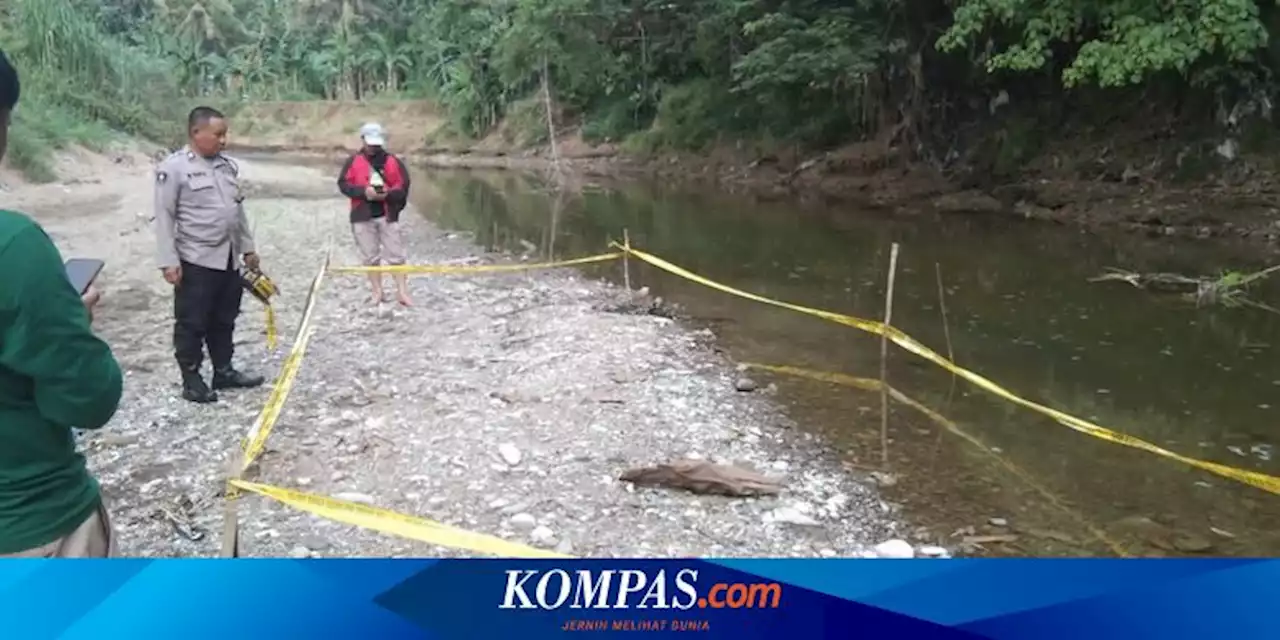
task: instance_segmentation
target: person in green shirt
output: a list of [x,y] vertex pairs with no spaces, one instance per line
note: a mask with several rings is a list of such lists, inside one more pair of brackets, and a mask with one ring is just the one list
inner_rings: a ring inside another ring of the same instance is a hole
[[[122,372],[109,347],[91,331],[91,310],[99,294],[80,295],[70,283],[60,253],[40,226],[23,214],[0,210],[0,557],[106,557],[114,554],[115,541],[97,483],[87,470],[84,457],[76,450],[73,428],[98,429],[113,417],[122,395]],[[19,79],[15,70],[0,50],[0,159],[4,155],[11,113],[19,98]]]

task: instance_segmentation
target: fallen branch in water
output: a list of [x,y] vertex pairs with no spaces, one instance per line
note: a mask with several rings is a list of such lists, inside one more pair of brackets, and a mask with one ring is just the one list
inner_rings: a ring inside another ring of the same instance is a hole
[[1197,306],[1208,306],[1219,304],[1230,307],[1248,306],[1280,314],[1280,310],[1265,304],[1248,299],[1244,294],[1250,285],[1280,270],[1280,264],[1252,273],[1245,274],[1229,270],[1216,278],[1206,277],[1193,277],[1170,273],[1157,273],[1147,274],[1112,268],[1102,275],[1089,279],[1089,282],[1120,281],[1141,289],[1180,293],[1184,298],[1194,301]]

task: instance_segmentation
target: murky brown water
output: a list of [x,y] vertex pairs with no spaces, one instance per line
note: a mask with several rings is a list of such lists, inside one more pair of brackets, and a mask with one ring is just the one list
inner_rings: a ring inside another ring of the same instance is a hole
[[[1280,431],[1280,316],[1249,309],[1203,308],[1115,283],[1088,283],[1107,267],[1194,274],[1263,266],[1240,262],[1220,246],[1131,236],[1101,237],[1065,228],[977,217],[935,216],[895,219],[848,210],[803,210],[700,192],[679,192],[632,185],[621,189],[589,188],[582,194],[554,199],[530,179],[508,174],[430,171],[415,177],[418,205],[445,227],[473,232],[481,244],[557,259],[599,253],[626,228],[634,245],[726,284],[778,299],[868,318],[882,317],[890,244],[901,245],[892,323],[944,354],[948,349],[937,285],[940,270],[955,361],[1024,396],[1189,456],[1280,475],[1272,447]],[[887,493],[907,505],[912,520],[938,534],[1012,536],[984,544],[981,554],[1114,555],[1117,547],[1131,555],[1280,555],[1280,497],[1169,460],[1095,439],[998,399],[891,345],[889,379],[893,385],[956,423],[988,449],[947,433],[915,410],[896,404],[891,411]],[[632,261],[632,281],[679,305],[698,322],[711,326],[734,359],[877,378],[880,340],[853,329],[717,292]],[[828,436],[850,464],[880,469],[880,395],[794,377],[752,373],[763,384],[773,383],[799,424]],[[620,264],[588,268],[591,274],[621,280]],[[1256,291],[1258,299],[1280,300],[1275,287]]]

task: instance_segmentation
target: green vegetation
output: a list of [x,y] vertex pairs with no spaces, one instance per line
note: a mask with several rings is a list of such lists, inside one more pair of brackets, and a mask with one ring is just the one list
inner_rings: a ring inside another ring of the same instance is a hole
[[[510,116],[508,140],[544,140],[537,114],[549,92],[558,123],[578,126],[588,140],[627,141],[633,149],[696,148],[729,141],[772,140],[808,147],[874,138],[936,156],[981,142],[970,124],[1017,112],[1027,130],[1057,129],[1075,117],[1105,123],[1136,107],[1162,109],[1167,122],[1203,126],[1229,114],[1264,113],[1276,91],[1280,52],[1269,36],[1280,27],[1273,4],[1247,0],[904,0],[262,0],[0,0],[4,41],[24,67],[42,111],[150,135],[187,96],[213,95],[240,100],[362,99],[379,95],[431,98],[449,112],[453,132],[484,137]],[[30,145],[100,137],[100,127],[73,127],[74,137],[20,118]],[[1016,167],[1036,139],[1022,134],[1003,137],[988,154]]]
[[[1092,110],[1107,118],[1122,105],[1161,103],[1172,116],[1210,121],[1216,110],[1253,105],[1274,92],[1273,73],[1280,61],[1268,40],[1274,9],[1251,0],[1166,1],[1138,0],[906,0],[694,0],[273,0],[167,0],[160,5],[141,4],[115,27],[119,33],[165,33],[140,37],[183,61],[188,89],[234,91],[248,98],[359,98],[389,92],[432,98],[448,110],[455,131],[475,138],[489,133],[520,104],[518,129],[537,128],[531,103],[540,101],[545,75],[560,120],[578,124],[587,139],[618,141],[639,133],[634,148],[700,147],[720,141],[765,138],[809,146],[885,136],[933,149],[955,144],[957,124],[987,118],[1002,91],[1015,107],[1058,120]],[[516,131],[509,138],[538,140],[536,131]],[[995,154],[1014,157],[1018,150],[1000,149]]]
[[101,24],[86,7],[93,5],[69,0],[0,0],[0,41],[22,76],[23,94],[12,127],[8,161],[35,180],[54,179],[47,150],[77,143],[98,149],[111,140],[113,129],[169,142],[181,131],[180,109],[185,105],[176,85],[170,80],[174,66],[163,58],[105,35]]

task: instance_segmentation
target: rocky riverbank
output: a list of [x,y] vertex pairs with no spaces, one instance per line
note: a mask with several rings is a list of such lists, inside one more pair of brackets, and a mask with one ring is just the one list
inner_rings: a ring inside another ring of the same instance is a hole
[[[735,366],[714,349],[714,336],[658,315],[635,312],[634,295],[564,270],[413,278],[414,308],[370,307],[363,277],[335,275],[324,284],[307,360],[258,468],[257,481],[346,498],[579,556],[875,556],[874,544],[906,535],[895,506],[880,498],[872,480],[845,468],[812,436],[795,430],[764,389],[743,392]],[[89,255],[106,259],[105,294],[96,325],[127,370],[125,400],[110,426],[79,438],[110,502],[124,554],[141,556],[204,556],[217,554],[225,463],[253,421],[269,390],[231,394],[214,407],[181,402],[169,344],[171,297],[152,264],[153,242],[148,223],[152,177],[146,155],[124,151],[76,183],[13,187],[6,195],[11,207],[31,213],[46,227],[66,256]],[[264,349],[262,308],[247,297],[238,336],[240,365],[275,375],[301,312],[305,293],[331,239],[337,264],[354,262],[340,200],[332,196],[331,177],[314,169],[246,161],[242,172],[251,185],[249,207],[265,268],[283,289],[278,304],[283,343],[275,354]],[[455,552],[327,521],[251,496],[241,509],[243,553],[258,556],[387,556],[459,554]],[[683,458],[712,461],[757,471],[782,483],[778,497],[733,498],[638,486],[618,479],[628,470]],[[415,262],[491,263],[505,258],[481,253],[468,239],[433,228],[418,216],[409,216],[405,231]],[[910,553],[905,543],[880,546],[880,556]]]

